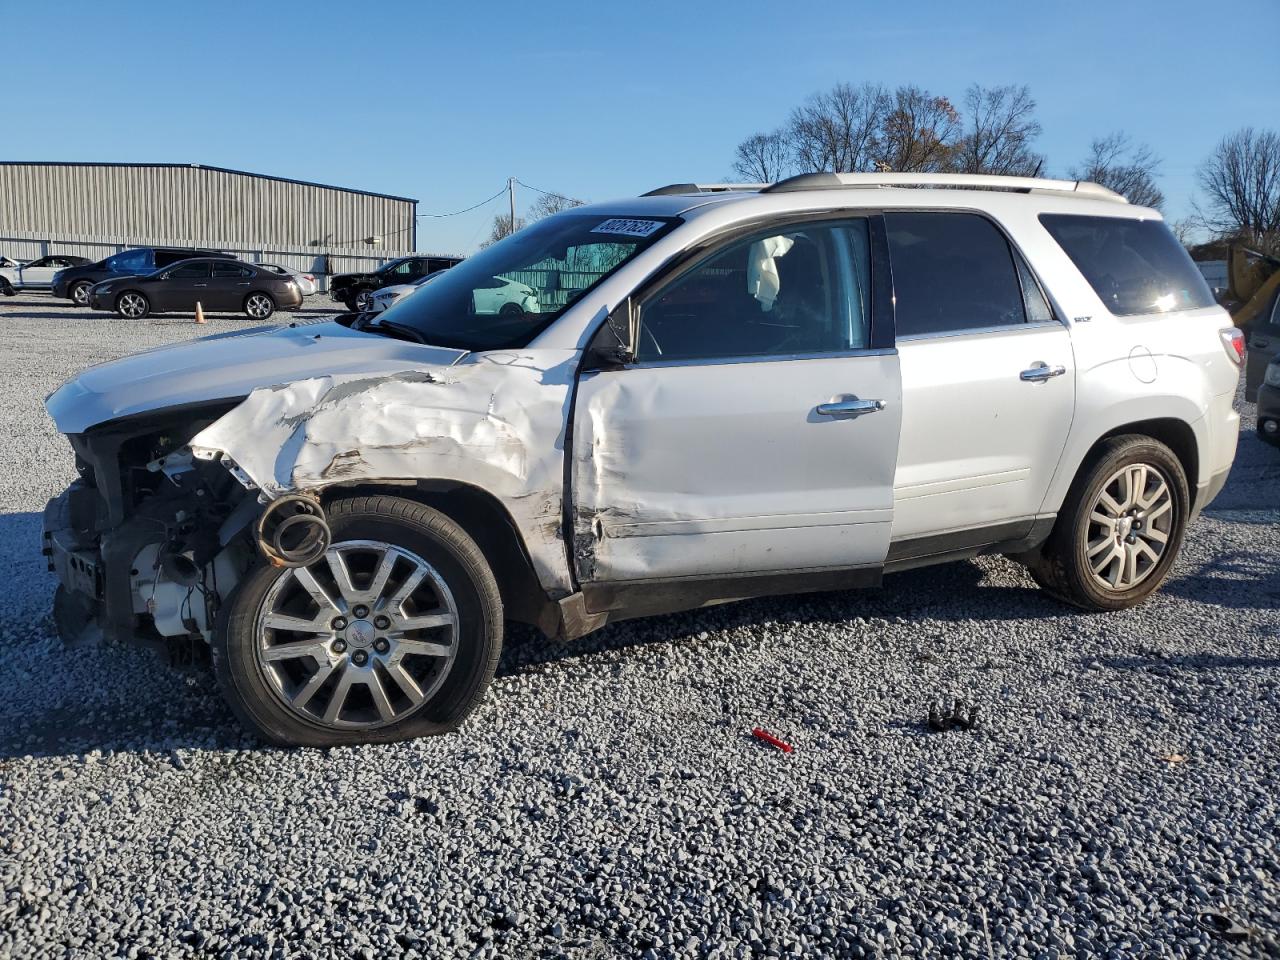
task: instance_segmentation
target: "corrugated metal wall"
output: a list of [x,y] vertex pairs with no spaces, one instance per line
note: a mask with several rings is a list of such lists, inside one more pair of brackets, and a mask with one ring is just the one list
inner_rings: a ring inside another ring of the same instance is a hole
[[[372,255],[414,247],[414,201],[196,166],[0,163],[0,235],[17,236],[44,234],[128,239],[131,244],[154,242],[222,248],[264,248]],[[381,250],[363,242],[369,236],[382,237]]]

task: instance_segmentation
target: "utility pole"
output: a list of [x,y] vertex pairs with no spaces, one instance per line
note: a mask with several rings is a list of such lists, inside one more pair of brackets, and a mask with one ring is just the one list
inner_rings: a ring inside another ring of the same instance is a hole
[[515,206],[515,192],[514,188],[515,182],[515,177],[508,177],[510,222],[510,233],[516,232]]

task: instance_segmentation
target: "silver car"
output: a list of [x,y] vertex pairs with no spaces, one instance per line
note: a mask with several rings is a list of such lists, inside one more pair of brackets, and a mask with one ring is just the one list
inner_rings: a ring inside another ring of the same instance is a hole
[[[545,218],[468,259],[370,323],[352,319],[204,339],[97,366],[50,395],[46,407],[76,453],[82,476],[45,510],[45,550],[59,578],[58,624],[98,622],[107,638],[207,641],[224,693],[243,723],[275,743],[318,745],[391,740],[451,730],[470,713],[493,677],[507,619],[570,639],[619,620],[767,594],[877,586],[885,573],[987,553],[1014,556],[1052,596],[1090,611],[1120,610],[1144,601],[1166,578],[1194,518],[1220,492],[1232,463],[1240,422],[1233,405],[1243,353],[1242,338],[1160,216],[1092,183],[966,175],[810,174],[762,187],[682,184]],[[482,308],[483,291],[521,284],[520,309]]]

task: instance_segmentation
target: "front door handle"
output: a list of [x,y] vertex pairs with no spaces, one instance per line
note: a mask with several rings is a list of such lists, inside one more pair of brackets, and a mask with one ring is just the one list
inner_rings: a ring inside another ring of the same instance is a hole
[[208,286],[207,282],[205,283],[195,283],[193,286],[197,288],[203,288]]
[[1032,367],[1021,372],[1020,379],[1027,382],[1043,382],[1066,373],[1066,368],[1062,365],[1050,366],[1043,362],[1036,362]]
[[835,417],[839,416],[853,418],[885,409],[885,401],[877,399],[859,399],[854,397],[833,400],[829,402],[820,404],[815,408],[818,415]]

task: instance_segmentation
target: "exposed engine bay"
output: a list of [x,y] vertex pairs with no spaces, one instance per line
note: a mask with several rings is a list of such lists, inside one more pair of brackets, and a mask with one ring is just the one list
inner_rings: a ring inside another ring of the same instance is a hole
[[185,447],[191,437],[239,403],[237,399],[200,407],[120,420],[70,436],[79,476],[64,493],[49,502],[44,515],[44,552],[62,584],[55,602],[55,617],[65,637],[97,621],[105,639],[122,642],[148,640],[180,650],[168,641],[210,640],[218,608],[256,559],[254,538],[263,509],[255,490],[238,479],[232,464],[196,460]]

